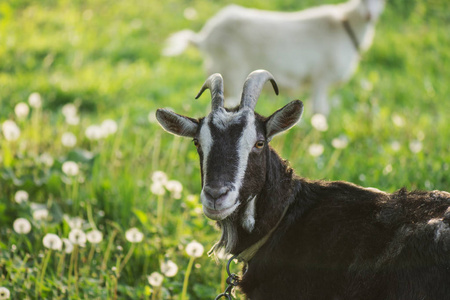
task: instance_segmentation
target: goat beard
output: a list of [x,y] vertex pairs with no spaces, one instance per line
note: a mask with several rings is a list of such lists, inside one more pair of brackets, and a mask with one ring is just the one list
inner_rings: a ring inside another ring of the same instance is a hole
[[222,232],[221,238],[214,247],[213,251],[216,254],[221,251],[224,250],[225,253],[230,253],[236,247],[238,240],[238,236],[235,219],[236,219],[235,213],[223,220],[217,222],[218,225]]

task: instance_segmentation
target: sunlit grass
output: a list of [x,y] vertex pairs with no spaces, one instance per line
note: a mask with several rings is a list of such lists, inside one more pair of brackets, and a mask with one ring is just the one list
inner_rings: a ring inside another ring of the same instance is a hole
[[[138,1],[22,1],[0,3],[0,70],[0,299],[155,299],[211,299],[224,290],[224,269],[208,258],[200,246],[209,249],[219,237],[219,231],[203,215],[198,196],[200,189],[200,172],[197,154],[190,140],[167,135],[155,122],[154,113],[158,107],[171,107],[178,112],[193,117],[204,117],[210,106],[208,98],[193,99],[205,79],[200,52],[192,48],[180,57],[163,58],[159,55],[164,39],[172,32],[186,28],[199,29],[209,17],[228,2]],[[305,102],[305,114],[301,122],[287,133],[274,139],[272,144],[300,175],[314,179],[345,180],[390,191],[400,188],[450,190],[450,128],[448,124],[450,63],[449,18],[440,13],[446,1],[414,1],[406,6],[401,0],[391,0],[381,18],[372,48],[364,55],[357,72],[350,82],[332,91],[333,111],[327,119],[310,113],[308,91],[296,97]],[[270,9],[296,10],[319,3],[312,1],[239,2],[244,5]],[[291,100],[282,91],[279,97],[264,93],[255,109],[266,116]]]

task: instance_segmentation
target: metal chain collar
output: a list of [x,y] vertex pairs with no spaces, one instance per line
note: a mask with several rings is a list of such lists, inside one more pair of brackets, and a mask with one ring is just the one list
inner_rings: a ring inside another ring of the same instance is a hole
[[237,286],[239,283],[239,278],[235,273],[231,273],[230,270],[230,265],[233,260],[237,258],[237,255],[235,255],[229,259],[226,266],[226,270],[229,277],[225,280],[228,285],[223,293],[220,294],[214,299],[217,300],[223,297],[229,300],[232,300],[232,295],[231,295],[233,288]]

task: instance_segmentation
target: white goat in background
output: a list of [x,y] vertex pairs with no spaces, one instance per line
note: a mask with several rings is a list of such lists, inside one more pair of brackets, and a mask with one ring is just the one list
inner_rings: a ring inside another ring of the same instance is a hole
[[372,43],[376,22],[384,7],[384,0],[351,0],[345,3],[334,5],[325,5],[296,12],[276,12],[245,8],[235,5],[227,6],[210,19],[199,33],[188,30],[177,32],[168,39],[163,55],[170,56],[181,54],[190,43],[197,46],[203,54],[208,75],[217,72],[223,74],[226,100],[228,105],[237,105],[240,98],[241,85],[249,72],[255,69],[267,69],[276,77],[280,87],[291,93],[296,93],[303,84],[310,84],[312,89],[313,111],[327,115],[330,109],[327,98],[330,85],[347,81],[354,72],[360,57],[360,52],[368,49]]

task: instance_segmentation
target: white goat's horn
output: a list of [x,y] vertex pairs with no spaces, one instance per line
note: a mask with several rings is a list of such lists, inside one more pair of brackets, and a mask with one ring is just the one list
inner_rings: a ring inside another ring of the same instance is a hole
[[242,95],[241,99],[240,108],[248,107],[254,110],[262,89],[265,83],[270,80],[276,94],[278,96],[278,88],[274,78],[272,74],[265,70],[256,70],[249,74],[244,84]]
[[215,73],[208,77],[208,78],[203,85],[201,89],[195,98],[196,99],[198,99],[206,89],[210,89],[211,93],[212,102],[211,106],[212,106],[211,110],[213,111],[218,109],[219,107],[223,107],[224,103],[223,86],[223,80],[222,76],[218,73]]

